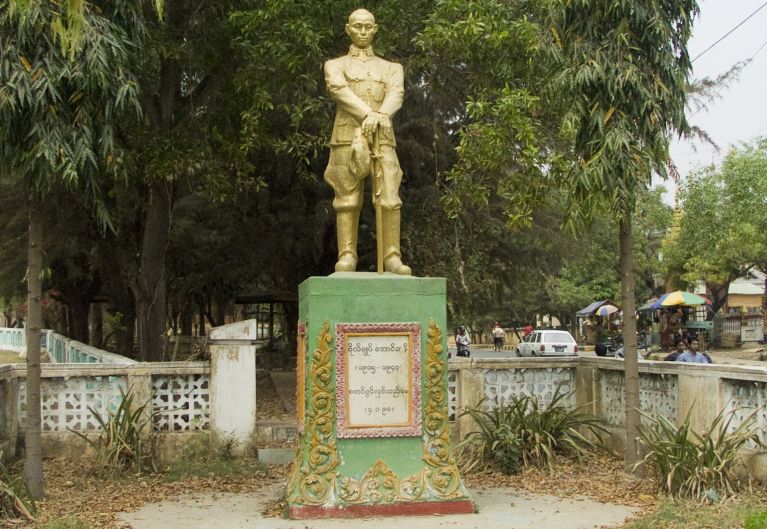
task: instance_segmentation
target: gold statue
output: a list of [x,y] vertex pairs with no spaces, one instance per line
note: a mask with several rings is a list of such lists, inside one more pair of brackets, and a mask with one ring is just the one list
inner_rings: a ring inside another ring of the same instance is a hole
[[372,14],[365,9],[358,9],[350,15],[345,28],[352,41],[348,54],[326,62],[324,68],[327,90],[338,106],[330,142],[331,148],[329,163],[324,176],[335,192],[333,206],[337,214],[338,261],[335,266],[335,271],[355,271],[357,263],[357,237],[359,216],[362,205],[365,178],[370,175],[373,179],[373,199],[376,210],[376,224],[378,247],[378,273],[389,272],[402,275],[411,275],[411,269],[402,263],[400,247],[400,211],[402,204],[398,193],[402,175],[395,149],[396,145],[391,118],[401,108],[404,92],[403,66],[379,58],[373,53],[372,42],[378,27]]

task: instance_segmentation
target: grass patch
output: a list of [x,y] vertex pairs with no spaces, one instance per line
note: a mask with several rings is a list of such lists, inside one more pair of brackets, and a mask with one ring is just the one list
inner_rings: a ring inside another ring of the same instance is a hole
[[198,433],[186,443],[180,455],[168,468],[165,473],[166,480],[175,481],[194,476],[201,477],[250,476],[256,475],[267,476],[267,467],[251,456],[235,457],[234,452],[237,442],[231,438],[223,438],[211,432]]
[[69,516],[53,520],[52,520],[40,526],[40,529],[91,529],[91,525],[85,521],[76,516]]
[[767,529],[767,513],[764,505],[758,498],[751,496],[746,496],[710,505],[704,505],[692,500],[680,500],[676,501],[668,500],[662,503],[657,511],[625,524],[624,529],[728,529],[732,528],[759,529]]
[[4,364],[21,363],[25,362],[25,360],[19,357],[19,353],[17,352],[2,350],[0,350],[0,364]]
[[761,512],[748,515],[745,522],[745,529],[763,529],[767,528],[767,510],[762,510]]

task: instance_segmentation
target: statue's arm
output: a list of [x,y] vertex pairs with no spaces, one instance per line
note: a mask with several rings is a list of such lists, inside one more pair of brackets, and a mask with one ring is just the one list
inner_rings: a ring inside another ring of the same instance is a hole
[[349,86],[343,71],[342,65],[338,61],[332,60],[326,62],[324,66],[325,78],[327,90],[329,94],[336,102],[339,108],[345,110],[351,114],[361,122],[366,116],[372,112],[372,108],[368,105],[353,92]]
[[404,97],[404,74],[402,65],[395,63],[389,63],[388,73],[386,81],[387,85],[386,95],[379,110],[378,111],[391,117],[401,108]]

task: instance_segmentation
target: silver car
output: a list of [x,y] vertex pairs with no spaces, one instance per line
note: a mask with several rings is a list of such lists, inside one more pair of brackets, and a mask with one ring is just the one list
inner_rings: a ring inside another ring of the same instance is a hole
[[578,351],[578,346],[575,340],[568,331],[558,330],[543,330],[539,331],[535,331],[523,338],[523,341],[518,344],[515,350],[516,356],[570,356],[577,355]]

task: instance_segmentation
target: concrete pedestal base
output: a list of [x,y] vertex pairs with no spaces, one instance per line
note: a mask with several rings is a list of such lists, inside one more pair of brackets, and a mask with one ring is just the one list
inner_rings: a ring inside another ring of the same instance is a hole
[[458,514],[474,512],[474,505],[465,489],[451,453],[447,411],[447,365],[445,279],[369,273],[337,273],[327,277],[311,277],[300,286],[297,395],[299,433],[296,454],[288,485],[288,511],[290,518],[339,518],[396,515]]

